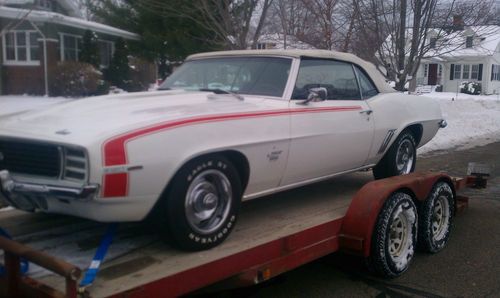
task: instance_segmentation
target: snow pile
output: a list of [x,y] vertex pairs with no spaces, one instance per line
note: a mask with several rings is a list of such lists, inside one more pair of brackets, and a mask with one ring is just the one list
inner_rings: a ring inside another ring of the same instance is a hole
[[40,109],[41,108],[70,100],[65,98],[36,97],[30,96],[0,96],[0,117],[10,114],[18,113],[30,110]]
[[418,150],[420,154],[449,149],[466,149],[491,143],[500,141],[500,97],[497,95],[485,96],[471,95],[459,93],[457,98],[457,93],[436,93],[438,92],[421,95],[434,98],[438,101],[441,107],[444,119],[448,122],[448,127],[439,130],[436,136],[427,144]]

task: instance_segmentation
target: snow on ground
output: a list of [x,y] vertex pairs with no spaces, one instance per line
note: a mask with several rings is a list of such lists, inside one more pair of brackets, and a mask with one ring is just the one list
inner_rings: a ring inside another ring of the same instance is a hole
[[491,143],[500,141],[500,96],[496,95],[483,96],[481,95],[469,95],[461,93],[460,94],[443,92],[434,92],[421,95],[434,98],[438,101],[441,107],[444,118],[448,123],[448,127],[444,129],[440,129],[436,136],[427,144],[418,150],[419,154],[436,153],[443,150],[450,149],[462,150]]
[[29,110],[32,110],[42,108],[51,105],[69,100],[70,99],[59,97],[47,97],[25,96],[0,96],[0,117],[5,115],[17,113]]

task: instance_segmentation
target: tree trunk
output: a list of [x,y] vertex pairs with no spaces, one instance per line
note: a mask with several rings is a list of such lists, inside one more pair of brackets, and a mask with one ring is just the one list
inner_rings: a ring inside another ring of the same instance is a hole
[[396,90],[403,91],[406,80],[405,63],[406,34],[406,20],[407,4],[407,0],[400,0],[400,8],[399,17],[400,19],[398,36],[396,41],[397,47],[396,54],[397,52],[397,69],[396,69],[398,81],[396,85]]

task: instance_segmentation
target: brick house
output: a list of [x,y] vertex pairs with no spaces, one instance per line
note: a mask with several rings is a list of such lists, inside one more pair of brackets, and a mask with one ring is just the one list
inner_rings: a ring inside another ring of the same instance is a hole
[[91,30],[97,35],[101,69],[109,66],[114,50],[114,43],[120,37],[126,40],[139,40],[139,36],[133,33],[102,24],[85,20],[76,4],[71,0],[3,0],[0,5],[0,94],[46,94],[51,83],[50,79],[51,69],[61,61],[78,61],[82,45],[82,37],[86,30]]

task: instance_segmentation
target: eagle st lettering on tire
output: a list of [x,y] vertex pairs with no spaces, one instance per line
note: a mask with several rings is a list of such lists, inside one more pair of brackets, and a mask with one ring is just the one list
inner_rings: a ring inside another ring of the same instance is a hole
[[166,235],[172,238],[172,244],[183,250],[204,250],[222,243],[232,230],[236,222],[242,194],[241,182],[236,168],[224,156],[215,154],[197,158],[184,165],[178,172],[173,179],[165,197],[162,198],[159,222],[167,229]]

